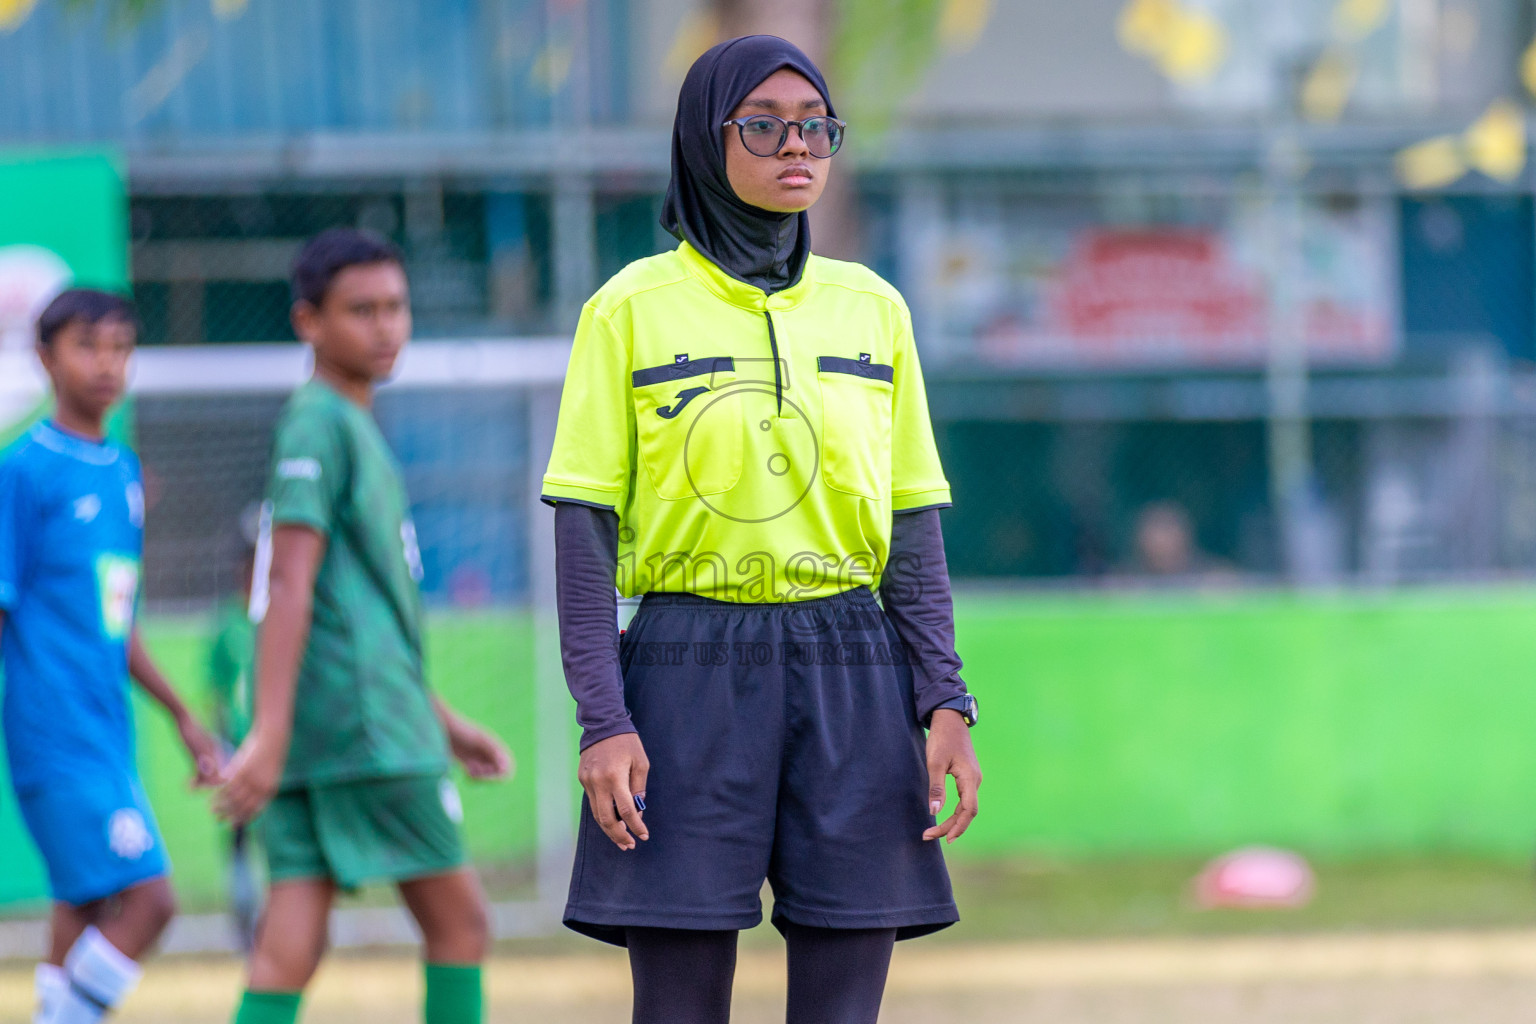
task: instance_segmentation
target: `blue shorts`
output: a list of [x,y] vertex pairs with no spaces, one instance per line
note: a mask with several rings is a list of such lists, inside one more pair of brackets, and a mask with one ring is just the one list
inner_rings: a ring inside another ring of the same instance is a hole
[[627,704],[650,762],[644,816],[651,838],[622,853],[595,823],[585,800],[565,924],[579,932],[622,946],[627,926],[723,931],[750,928],[761,921],[760,889],[766,878],[775,893],[774,923],[841,929],[893,928],[901,940],[935,931],[959,920],[940,846],[921,837],[934,822],[927,805],[925,734],[915,715],[912,673],[894,628],[867,588],[791,604],[735,604],[689,595],[647,594],[619,647]]
[[22,817],[47,867],[53,899],[77,906],[112,896],[138,884],[169,874],[169,864],[155,819],[138,779],[132,773],[89,780],[63,780],[17,794]]

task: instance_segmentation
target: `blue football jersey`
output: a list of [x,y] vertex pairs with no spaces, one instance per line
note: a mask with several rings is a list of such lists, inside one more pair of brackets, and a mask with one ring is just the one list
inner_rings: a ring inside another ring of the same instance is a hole
[[4,671],[3,725],[13,783],[19,792],[63,779],[81,780],[133,771],[132,722],[128,699],[128,651],[140,586],[144,499],[139,463],[132,451],[115,443],[84,440],[45,422],[37,425],[0,460],[0,611],[0,662]]

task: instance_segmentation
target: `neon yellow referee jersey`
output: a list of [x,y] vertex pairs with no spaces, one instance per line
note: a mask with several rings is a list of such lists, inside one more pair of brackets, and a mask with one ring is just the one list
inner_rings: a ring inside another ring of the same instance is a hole
[[792,602],[877,584],[889,550],[892,513],[949,505],[950,491],[937,455],[909,313],[898,292],[864,266],[811,256],[797,285],[773,295],[733,279],[684,242],[677,250],[635,262],[611,279],[585,306],[572,348],[552,454],[541,492],[545,502],[572,501],[614,509],[620,516],[617,586],[626,597],[653,591],[687,592],[734,602]]

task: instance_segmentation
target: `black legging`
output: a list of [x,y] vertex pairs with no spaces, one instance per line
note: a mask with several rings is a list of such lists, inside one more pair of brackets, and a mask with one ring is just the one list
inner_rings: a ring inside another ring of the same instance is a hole
[[[626,934],[634,987],[633,1024],[724,1024],[729,1021],[732,985],[736,964],[737,932],[642,928],[627,928]],[[896,934],[896,929],[827,929],[788,924],[785,930],[788,952],[787,1024],[876,1024]]]

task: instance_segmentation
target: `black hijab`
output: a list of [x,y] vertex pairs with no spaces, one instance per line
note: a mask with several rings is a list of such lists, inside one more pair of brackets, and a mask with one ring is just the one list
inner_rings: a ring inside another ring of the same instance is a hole
[[679,94],[672,144],[672,174],[661,215],[661,225],[679,239],[686,239],[696,250],[733,277],[771,294],[798,283],[811,248],[807,213],[775,213],[747,204],[736,195],[727,178],[722,125],[751,91],[779,69],[789,68],[804,76],[821,93],[829,115],[835,116],[823,75],[800,49],[776,35],[752,35],[729,40],[710,49],[690,67]]

